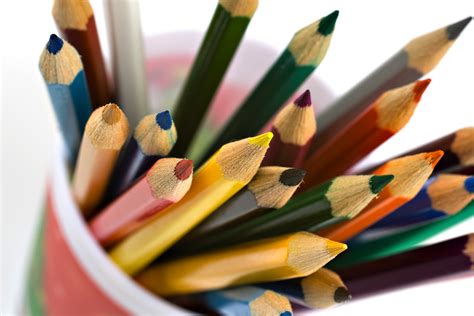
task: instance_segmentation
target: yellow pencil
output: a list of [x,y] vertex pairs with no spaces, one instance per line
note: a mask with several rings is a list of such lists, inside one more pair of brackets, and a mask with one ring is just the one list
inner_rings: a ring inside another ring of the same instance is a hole
[[129,134],[129,128],[128,121],[125,115],[116,104],[110,103],[95,110],[92,114],[87,122],[81,144],[77,163],[73,178],[72,191],[76,201],[83,213],[86,217],[90,216],[101,201],[120,151]]
[[133,275],[142,269],[171,246],[247,184],[248,184],[257,171],[273,136],[272,132],[226,144],[213,155],[195,174],[191,188],[182,200],[167,209],[155,219],[127,238],[111,250],[110,255],[111,259],[127,273]]
[[307,232],[299,232],[291,234],[247,243],[203,254],[179,259],[156,265],[144,271],[137,276],[136,280],[148,289],[159,295],[170,296],[204,291],[237,285],[288,279],[305,276],[315,272],[347,248],[345,244],[332,241]]

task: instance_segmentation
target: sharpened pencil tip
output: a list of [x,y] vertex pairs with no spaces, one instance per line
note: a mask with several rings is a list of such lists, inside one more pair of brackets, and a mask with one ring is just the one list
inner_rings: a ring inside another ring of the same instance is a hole
[[468,17],[466,18],[450,25],[446,28],[447,36],[449,40],[455,40],[462,32],[472,19],[472,17]]
[[327,248],[328,252],[332,253],[337,255],[338,254],[346,250],[347,249],[347,245],[343,243],[338,242],[328,239],[327,240]]
[[472,177],[468,177],[465,181],[464,184],[466,190],[471,193],[474,193],[474,177],[470,176]]
[[298,97],[293,103],[299,107],[304,107],[311,106],[312,103],[310,90],[308,89]]
[[169,111],[164,111],[157,114],[156,115],[155,120],[158,125],[164,130],[169,130],[171,127],[173,122],[172,119],[171,115]]
[[413,90],[414,92],[414,100],[417,102],[419,102],[424,92],[430,83],[431,81],[431,79],[427,79],[423,80],[417,81],[415,85]]
[[329,35],[333,32],[339,14],[339,10],[335,10],[335,11],[321,19],[317,31],[321,34],[325,36]]
[[283,185],[290,186],[296,186],[300,184],[304,177],[306,173],[305,171],[301,169],[291,168],[282,172],[282,173],[279,180]]
[[273,137],[273,133],[272,132],[268,132],[254,137],[248,138],[248,141],[249,143],[261,146],[261,147],[268,146]]
[[281,313],[280,312],[280,316],[292,316],[293,314],[293,313],[289,311],[286,311]]
[[351,299],[352,297],[348,290],[346,288],[342,287],[338,287],[335,292],[334,295],[334,301],[337,303],[342,303]]
[[382,175],[378,176],[372,176],[369,182],[370,188],[372,192],[372,193],[377,194],[389,183],[394,179],[394,175]]
[[175,167],[174,173],[177,179],[181,180],[185,180],[189,178],[191,176],[193,169],[193,161],[188,159],[183,159],[177,163]]
[[121,111],[119,107],[115,104],[113,103],[109,103],[103,107],[102,114],[102,118],[107,124],[111,125],[119,121],[121,115]]
[[443,156],[444,155],[444,151],[440,150],[432,152],[426,153],[425,154],[425,159],[428,160],[432,167],[433,169],[439,161]]
[[46,46],[46,50],[47,49],[49,53],[56,54],[62,49],[64,41],[56,35],[55,34],[51,34],[48,42]]

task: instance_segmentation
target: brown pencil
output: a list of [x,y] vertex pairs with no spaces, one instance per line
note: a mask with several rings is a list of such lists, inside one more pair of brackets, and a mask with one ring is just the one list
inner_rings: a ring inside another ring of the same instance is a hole
[[305,160],[303,168],[307,173],[302,189],[318,184],[343,173],[403,128],[409,121],[422,95],[431,80],[422,80],[402,87],[388,91],[381,96],[364,112],[335,134],[325,144],[321,146],[309,157]]
[[55,22],[63,37],[74,46],[81,56],[86,75],[93,108],[96,108],[112,101],[112,95],[108,80],[104,61],[92,8],[88,0],[54,0],[52,12]]
[[79,155],[75,171],[73,176],[72,191],[78,205],[86,217],[90,216],[101,200],[120,151],[128,136],[129,130],[128,121],[125,115],[116,104],[108,104],[97,109],[93,112],[86,125],[80,148]]

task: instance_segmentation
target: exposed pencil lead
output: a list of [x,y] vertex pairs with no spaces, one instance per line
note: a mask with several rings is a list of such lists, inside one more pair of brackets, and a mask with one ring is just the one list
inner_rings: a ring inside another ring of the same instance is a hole
[[305,171],[301,169],[292,168],[284,171],[280,176],[280,182],[285,185],[288,186],[295,186],[300,184],[304,177],[306,173]]
[[176,164],[174,172],[175,176],[180,180],[184,180],[188,178],[189,178],[192,173],[193,169],[193,160],[184,159],[182,160]]
[[321,19],[318,28],[318,32],[325,36],[329,35],[333,32],[339,14],[339,10],[335,10],[335,11]]
[[374,194],[378,194],[384,187],[394,179],[394,175],[382,175],[380,176],[375,176],[371,177],[370,182],[369,182],[371,190]]
[[426,153],[426,159],[429,160],[433,168],[439,161],[443,156],[444,154],[445,153],[441,150],[437,150],[437,151]]
[[116,104],[110,103],[106,105],[105,106],[102,113],[102,117],[105,122],[110,125],[111,125],[119,121],[121,114],[121,112],[119,108]]
[[168,130],[171,128],[173,121],[172,123],[172,118],[170,112],[168,111],[164,111],[157,114],[156,115],[155,119],[157,124],[164,130]]
[[268,146],[270,142],[273,137],[273,133],[269,132],[262,134],[248,139],[249,143],[255,144],[263,147],[264,146]]
[[462,32],[472,19],[472,17],[467,17],[467,18],[452,24],[447,27],[447,36],[449,40],[455,40]]
[[299,96],[293,103],[299,107],[305,107],[310,106],[312,105],[311,94],[309,89],[307,89],[304,93]]
[[415,84],[414,91],[414,95],[415,93],[414,100],[417,102],[419,102],[424,92],[430,83],[431,81],[431,79],[426,79],[424,80],[419,81]]
[[56,35],[55,34],[51,34],[48,42],[46,47],[49,53],[56,54],[62,49],[63,45],[63,40]]
[[338,287],[335,292],[334,295],[334,301],[338,303],[341,303],[351,299],[352,297],[348,290],[344,287]]
[[464,183],[464,186],[467,191],[471,193],[474,193],[474,177],[472,176],[471,176],[467,178]]

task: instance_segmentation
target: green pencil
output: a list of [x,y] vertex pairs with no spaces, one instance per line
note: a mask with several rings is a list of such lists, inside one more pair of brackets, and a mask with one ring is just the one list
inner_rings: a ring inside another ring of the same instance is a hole
[[248,26],[252,17],[258,6],[258,0],[219,0],[217,7],[193,65],[176,103],[173,116],[177,126],[179,138],[173,150],[173,155],[180,157],[185,155],[207,111],[214,96]]
[[365,208],[368,203],[374,199],[381,190],[393,179],[393,175],[376,176],[343,176],[335,178],[317,187],[307,191],[293,198],[283,207],[249,220],[239,225],[232,225],[224,230],[220,230],[196,240],[178,243],[172,250],[172,255],[188,254],[253,240],[281,235],[307,229],[316,226],[320,228],[352,218]]
[[321,63],[327,52],[338,15],[339,11],[335,11],[330,14],[298,31],[291,40],[287,47],[246,99],[237,111],[222,129],[220,134],[215,140],[203,158],[206,158],[222,145],[233,139],[238,139],[257,134],[264,125],[289,98],[317,67]]
[[422,242],[455,225],[473,216],[474,216],[474,201],[471,201],[461,212],[411,229],[392,234],[388,236],[380,238],[360,244],[350,245],[350,250],[329,264],[328,266],[332,268],[341,268],[397,254],[414,248]]

